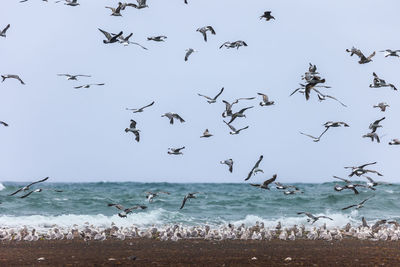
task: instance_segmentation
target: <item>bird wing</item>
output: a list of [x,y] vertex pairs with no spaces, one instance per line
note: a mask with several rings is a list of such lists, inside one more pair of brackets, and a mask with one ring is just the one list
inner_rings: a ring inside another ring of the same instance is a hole
[[332,218],[325,216],[319,216],[316,218],[324,218],[328,219],[333,220]]
[[136,121],[132,120],[131,119],[130,128],[136,128],[136,123],[137,125]]
[[109,203],[108,205],[109,207],[112,206],[116,207],[118,210],[124,210],[125,209],[121,204],[113,203]]
[[333,178],[341,180],[347,183],[351,183],[351,181],[340,177],[334,176],[333,177]]
[[80,86],[76,86],[73,88],[78,89],[79,89],[85,86],[86,85],[82,85]]
[[221,95],[224,90],[224,87],[222,87],[220,91],[213,99],[214,100],[215,100]]
[[297,92],[298,91],[305,88],[301,87],[300,87],[296,89],[288,96],[291,96]]
[[364,177],[370,181],[372,183],[374,183],[374,181],[371,177],[367,176],[362,176]]
[[147,48],[138,43],[134,42],[128,42],[131,44],[137,45],[146,50],[149,50]]
[[367,59],[369,60],[373,57],[375,56],[376,52],[374,51],[370,56],[369,55]]
[[149,104],[139,109],[144,109],[151,106],[156,102],[154,101]]
[[172,149],[176,152],[180,152],[179,151],[185,148],[184,146],[180,148]]
[[[7,122],[1,121],[0,120],[0,124],[4,125],[6,127],[10,126],[8,125],[10,124],[5,123]],[[396,140],[395,138],[394,140]]]
[[236,131],[239,133],[241,131],[246,129],[250,127],[248,126],[241,128]]
[[259,159],[258,160],[254,166],[253,169],[258,168],[260,163],[263,159],[263,155],[260,155]]
[[207,26],[206,28],[211,31],[211,32],[214,36],[216,33],[212,26]]
[[231,42],[227,41],[228,42],[224,42],[219,48],[221,49],[223,46],[231,44]]
[[349,206],[348,206],[344,208],[341,209],[344,210],[354,207],[358,206],[356,205],[351,205]]
[[50,177],[47,177],[43,179],[38,181],[33,182],[30,184],[25,187],[29,187],[35,184],[40,183],[45,181]]
[[175,117],[175,118],[180,120],[181,122],[185,122],[185,120],[181,117],[179,117],[181,116],[175,113],[174,115],[173,113],[173,117]]
[[268,102],[268,96],[266,94],[258,93],[257,94],[262,96],[263,98],[263,102]]
[[260,187],[262,185],[260,184],[254,184],[250,183],[251,186]]
[[230,124],[223,120],[224,123],[229,126],[230,129],[234,132],[238,131],[233,127],[235,126],[230,125]]
[[183,208],[186,202],[187,198],[187,196],[185,196],[183,200],[182,204],[180,208],[181,210]]
[[12,196],[16,194],[22,190],[24,188],[22,187],[20,188],[16,191],[11,194],[8,195],[11,196]]
[[298,132],[301,134],[309,137],[313,139],[315,140],[313,141],[317,141],[318,140],[319,142],[319,138],[313,136],[302,132]]
[[244,113],[244,111],[247,111],[245,110],[250,109],[254,107],[255,106],[249,106],[251,107],[247,107],[242,109],[237,113],[241,113],[240,114]]
[[189,57],[193,51],[193,50],[190,49],[186,52],[185,57],[185,61],[187,61]]
[[[341,104],[342,106],[347,107],[347,105],[346,105],[340,101],[336,98],[332,96],[328,95],[326,95],[324,96],[332,99],[335,100]],[[315,88],[314,89],[315,91]]]
[[0,33],[5,34],[8,29],[9,29],[10,25],[9,23],[2,31],[2,32]]
[[213,100],[211,97],[204,95],[198,93],[198,95],[210,100]]
[[27,197],[35,191],[33,190],[24,195],[19,198],[26,198]]
[[133,132],[135,136],[135,139],[138,143],[140,140],[140,135],[138,131],[133,131]]
[[266,186],[267,186],[271,183],[275,181],[277,177],[277,175],[273,175],[273,177],[263,182],[263,185]]
[[362,169],[367,166],[376,164],[378,162],[371,162],[373,163],[368,163],[358,166],[358,168]]
[[109,41],[112,37],[111,34],[99,28],[97,29],[102,32]]

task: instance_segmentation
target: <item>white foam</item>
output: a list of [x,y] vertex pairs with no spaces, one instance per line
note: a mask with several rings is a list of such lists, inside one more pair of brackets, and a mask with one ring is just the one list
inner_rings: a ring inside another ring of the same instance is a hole
[[6,188],[0,181],[0,191],[4,190]]

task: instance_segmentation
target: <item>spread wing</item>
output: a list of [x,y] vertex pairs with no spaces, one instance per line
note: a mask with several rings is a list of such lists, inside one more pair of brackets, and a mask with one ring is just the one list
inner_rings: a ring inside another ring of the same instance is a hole
[[212,99],[215,100],[221,95],[224,90],[224,87],[222,87],[222,88],[218,94]]
[[277,175],[273,175],[273,177],[263,182],[263,185],[266,186],[267,186],[271,183],[275,181],[277,177]]
[[356,205],[351,205],[349,206],[348,206],[344,208],[341,209],[343,210],[350,209],[350,208],[358,206]]
[[181,210],[183,208],[187,200],[187,196],[185,196],[183,200],[182,204],[180,208]]
[[137,125],[136,121],[132,120],[131,121],[130,128],[136,128],[136,123]]
[[253,168],[253,170],[256,168],[258,168],[260,163],[263,159],[263,155],[261,155]]
[[235,126],[230,125],[230,124],[223,120],[224,123],[229,126],[230,129],[234,132],[238,131],[233,127]]
[[99,28],[97,29],[102,32],[109,41],[112,37],[111,34]]
[[43,179],[32,183],[26,186],[29,187],[35,184],[43,182],[49,179],[49,177],[47,177]]
[[144,109],[151,106],[156,102],[154,101],[149,104],[139,109]]
[[19,198],[26,198],[27,197],[34,192],[33,190],[24,195]]
[[351,183],[351,181],[340,177],[334,176],[333,177],[333,178],[341,180],[347,183]]
[[203,95],[198,93],[198,95],[210,100],[213,100],[211,97]]

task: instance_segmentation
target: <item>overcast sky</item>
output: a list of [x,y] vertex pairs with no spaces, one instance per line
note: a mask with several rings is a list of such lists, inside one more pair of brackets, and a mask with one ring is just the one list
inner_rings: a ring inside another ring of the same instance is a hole
[[[400,58],[385,58],[379,49],[400,49],[399,20],[400,1],[344,1],[283,1],[189,0],[189,5],[183,4],[183,0],[148,0],[149,8],[139,10],[127,7],[122,13],[124,17],[113,17],[105,6],[117,6],[118,1],[100,0],[82,0],[80,6],[74,7],[37,0],[20,3],[15,0],[3,0],[0,11],[0,29],[11,23],[6,38],[0,38],[1,61],[0,74],[19,74],[26,86],[10,79],[0,84],[0,120],[6,121],[10,126],[0,128],[0,177],[2,181],[25,181],[50,176],[52,181],[89,181],[242,182],[260,154],[265,156],[260,167],[265,171],[249,181],[261,181],[277,172],[279,180],[286,182],[323,182],[333,180],[331,175],[346,176],[344,166],[361,164],[372,161],[379,161],[375,168],[384,174],[384,181],[398,182],[400,146],[388,146],[389,139],[400,138],[400,93],[387,88],[369,88],[374,70],[381,78],[400,87]],[[310,62],[316,64],[321,75],[332,88],[322,91],[339,99],[349,107],[343,107],[334,101],[319,102],[315,93],[307,103],[303,95],[288,96],[298,85]],[[239,128],[249,125],[248,129],[235,136],[229,135],[229,129],[222,121],[223,99],[230,101],[240,97],[256,96],[257,91],[265,93],[277,104],[267,107],[259,107],[260,98],[234,106],[234,111],[247,106],[255,106],[246,112],[247,118],[237,118],[233,125]],[[120,44],[103,44],[104,37],[96,28],[112,32],[134,33],[131,39],[148,47],[147,51],[133,45],[126,47]],[[324,129],[322,124],[330,120],[347,122],[351,128],[331,128],[318,144],[299,134],[299,130],[316,136]],[[369,131],[369,123],[386,115],[378,134],[383,135],[381,144],[360,137]],[[356,56],[351,57],[344,50],[356,46],[367,55],[377,50],[372,63],[360,65]],[[170,111],[178,112],[187,122],[171,125],[160,115]],[[195,29],[212,24],[217,34],[209,37],[207,44]],[[218,49],[224,41],[244,40],[249,46],[238,49]],[[134,118],[142,134],[138,144],[132,134],[123,131]],[[92,78],[82,78],[78,81],[67,81],[56,73],[91,74]],[[214,96],[222,87],[226,88],[216,104],[209,104],[196,93]],[[154,100],[156,104],[139,114],[132,114],[124,109],[143,106]],[[186,146],[183,156],[167,155],[167,147]],[[106,86],[75,90],[72,86],[103,81]],[[166,43],[149,42],[145,38],[156,35],[168,35]],[[265,10],[270,10],[277,20],[268,22],[258,19]],[[219,161],[229,158],[235,161],[232,175]],[[381,101],[391,105],[385,113],[371,107]],[[191,55],[188,62],[184,61],[185,49],[192,47],[199,52]],[[208,139],[198,138],[207,127],[214,136]]]

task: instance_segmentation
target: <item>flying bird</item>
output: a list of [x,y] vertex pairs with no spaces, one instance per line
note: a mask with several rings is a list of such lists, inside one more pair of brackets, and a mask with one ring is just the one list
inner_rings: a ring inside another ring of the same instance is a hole
[[361,137],[366,138],[370,138],[372,143],[373,142],[376,140],[378,144],[379,142],[380,144],[380,139],[379,135],[375,132],[371,132],[366,134],[365,134]]
[[136,124],[137,124],[135,120],[131,119],[130,121],[131,121],[129,128],[127,128],[126,127],[125,132],[129,133],[127,132],[131,132],[135,135],[135,139],[138,143],[140,139],[140,135],[139,132],[141,131],[136,128]]
[[400,139],[393,139],[387,144],[392,145],[400,145]]
[[146,197],[149,203],[152,203],[153,199],[156,197],[160,194],[168,194],[168,195],[171,193],[163,191],[158,191],[160,192],[146,192]]
[[121,31],[117,34],[113,35],[108,32],[105,31],[99,28],[97,29],[104,34],[106,38],[106,40],[103,40],[104,45],[105,44],[109,44],[114,43],[119,41],[119,37],[123,34],[123,31]]
[[0,36],[2,37],[6,37],[6,33],[9,28],[10,28],[10,24],[9,24],[1,31],[0,32]]
[[254,107],[255,106],[252,106],[244,108],[237,112],[232,114],[231,119],[229,122],[229,124],[233,122],[236,118],[241,117],[246,117],[246,115],[244,113],[245,111]]
[[183,147],[177,148],[167,148],[170,150],[166,153],[173,155],[182,155],[184,154],[180,151],[186,148],[185,147],[184,145]]
[[390,83],[385,83],[387,82],[383,79],[380,79],[376,73],[374,71],[373,73],[373,83],[368,86],[371,88],[377,88],[386,87],[390,87],[394,90],[397,91],[397,89],[394,85]]
[[365,202],[372,198],[374,196],[370,197],[366,199],[365,199],[361,202],[357,204],[348,206],[344,208],[341,209],[343,210],[349,209],[354,207],[356,207],[354,208],[359,209],[363,207]]
[[377,128],[381,128],[383,126],[379,124],[381,123],[380,122],[386,118],[384,117],[380,119],[375,121],[369,125],[369,129],[373,130],[372,131],[372,133],[376,132]]
[[232,174],[233,170],[233,165],[234,163],[232,159],[231,158],[223,161],[220,161],[220,164],[226,164],[229,168],[229,172],[231,172]]
[[144,0],[136,0],[138,4],[137,5],[135,4],[131,4],[131,6],[135,8],[140,9],[148,7],[149,6],[145,3],[148,1]]
[[187,200],[192,198],[196,198],[195,194],[199,193],[197,192],[193,192],[195,193],[188,193],[184,198],[181,206],[180,209],[184,209],[183,208]]
[[248,175],[245,179],[245,181],[249,180],[250,179],[252,175],[254,175],[258,172],[262,172],[263,174],[263,170],[259,168],[259,165],[263,159],[263,155],[260,155],[260,156],[258,160],[251,170]]
[[172,124],[174,123],[174,118],[179,120],[182,123],[186,121],[181,117],[181,116],[176,113],[172,112],[167,112],[169,113],[164,113],[164,114],[160,116],[163,117],[167,117],[169,120],[171,125]]
[[297,212],[298,215],[303,214],[304,214],[308,217],[307,222],[311,222],[312,221],[311,225],[312,224],[313,224],[318,220],[322,218],[329,219],[329,220],[333,220],[332,218],[325,216],[315,216],[308,212]]
[[38,181],[33,182],[25,186],[20,188],[16,191],[9,195],[10,196],[12,196],[22,191],[23,192],[29,190],[31,186],[39,183],[44,182],[47,180],[48,180],[49,177],[47,177],[43,179]]
[[130,33],[127,37],[123,37],[123,35],[120,35],[118,38],[118,42],[124,45],[124,46],[128,46],[129,44],[133,44],[139,46],[145,50],[149,50],[147,48],[136,42],[133,42],[129,41],[130,37],[134,34],[132,33]]
[[235,104],[239,103],[240,100],[251,100],[255,99],[255,97],[252,97],[248,98],[241,98],[237,99],[231,103],[227,102],[226,100],[222,100],[222,101],[225,105],[225,110],[222,114],[222,117],[232,116],[232,106]]
[[61,2],[65,2],[64,5],[75,6],[81,5],[76,1],[78,0],[61,0],[59,1],[54,2],[56,3]]
[[387,50],[383,50],[379,52],[383,52],[385,53],[385,57],[393,56],[394,57],[400,57],[397,53],[400,52],[400,50],[396,50],[386,49]]
[[376,164],[378,162],[371,162],[373,163],[368,163],[358,166],[353,166],[343,167],[346,169],[351,169],[352,171],[349,175],[349,177],[352,177],[354,175],[358,176],[358,177],[368,172],[374,173],[378,175],[379,176],[383,176],[382,174],[374,170],[363,169],[365,168],[365,167]]
[[186,52],[184,60],[187,61],[188,61],[189,56],[193,53],[196,52],[197,52],[197,51],[191,48],[187,49],[186,48]]
[[207,101],[209,104],[214,103],[216,102],[217,98],[221,95],[224,90],[224,87],[222,87],[222,88],[218,94],[213,98],[212,98],[208,96],[203,95],[198,93],[198,95],[203,97],[207,99]]
[[204,41],[207,42],[207,31],[210,31],[211,33],[211,34],[215,35],[216,33],[212,26],[203,26],[205,27],[198,28],[196,31],[200,32],[203,36],[204,37]]
[[203,133],[203,135],[199,137],[202,138],[208,138],[212,136],[213,136],[209,131],[207,128]]
[[275,18],[271,15],[271,11],[265,11],[263,15],[261,17],[260,15],[260,20],[264,18],[265,18],[266,21],[270,21],[271,19],[275,20]]
[[122,16],[120,12],[122,8],[123,7],[121,2],[120,1],[117,8],[115,8],[106,6],[105,8],[107,8],[111,10],[113,12],[109,15],[114,16]]
[[3,82],[7,79],[14,79],[18,80],[21,84],[25,85],[25,84],[22,80],[18,75],[10,74],[6,74],[8,75],[1,75],[2,79],[2,83]]
[[127,110],[133,111],[133,113],[136,113],[143,112],[145,108],[152,106],[155,102],[154,100],[152,103],[151,101],[151,103],[147,105],[137,109],[133,108],[132,109],[128,108],[125,109]]
[[98,86],[102,86],[106,84],[104,83],[97,83],[93,84],[87,84],[79,86],[73,87],[76,89],[85,88],[89,88],[93,85]]
[[0,124],[6,127],[10,126],[8,125],[10,124],[5,123],[7,122],[1,121],[0,120]]
[[390,107],[387,103],[383,102],[382,102],[378,103],[379,104],[373,106],[373,108],[378,108],[383,112],[385,112],[387,107]]
[[67,80],[78,80],[77,77],[92,77],[89,75],[85,75],[79,74],[75,75],[69,74],[56,74],[59,76],[66,76],[67,78]]
[[351,57],[354,54],[358,56],[361,59],[357,62],[360,64],[364,64],[368,63],[372,61],[372,57],[374,57],[376,53],[375,52],[375,51],[370,55],[367,57],[358,49],[354,47],[351,48],[353,49],[346,49],[346,52],[349,52]]
[[167,36],[153,36],[151,37],[147,37],[148,42],[149,41],[164,42],[165,40],[166,38],[167,40]]
[[235,48],[239,49],[239,47],[244,46],[248,47],[247,43],[241,40],[237,40],[239,41],[230,42],[228,41],[222,44],[219,48],[221,49],[222,47],[231,48]]
[[249,184],[252,186],[259,187],[262,189],[265,189],[270,190],[269,185],[270,184],[276,180],[277,176],[278,175],[274,174],[273,177],[265,181],[261,184],[251,184],[253,183]]
[[240,133],[240,131],[244,130],[250,127],[248,126],[244,127],[240,129],[237,129],[233,126],[225,121],[222,121],[231,129],[230,133],[231,135],[235,135]]
[[148,207],[144,205],[136,205],[132,207],[128,208],[126,208],[120,204],[116,203],[109,203],[108,205],[109,207],[113,206],[119,210],[123,211],[119,213],[118,212],[118,216],[122,218],[126,218],[127,216],[127,214],[132,213],[133,210],[144,209],[145,209]]
[[256,93],[261,96],[262,96],[263,99],[262,102],[259,103],[260,106],[267,106],[274,105],[274,101],[269,101],[269,99],[267,95],[262,93]]

